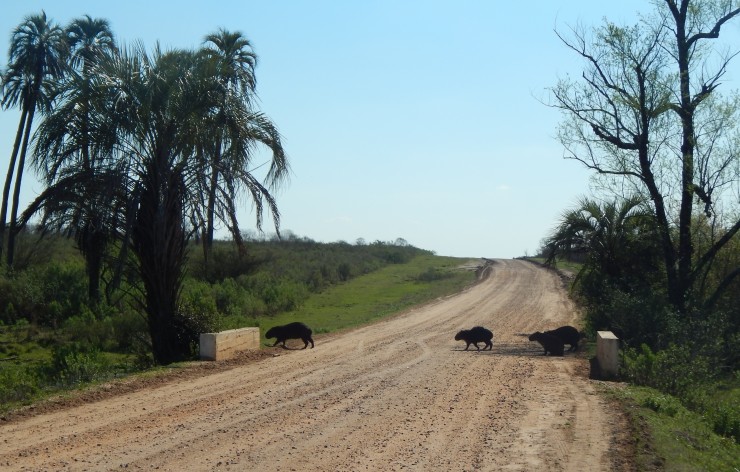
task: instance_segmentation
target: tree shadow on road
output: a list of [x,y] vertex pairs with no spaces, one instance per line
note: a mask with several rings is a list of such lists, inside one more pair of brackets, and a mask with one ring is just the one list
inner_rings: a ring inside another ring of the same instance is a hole
[[[467,350],[469,353],[481,355],[497,355],[521,357],[523,356],[530,357],[561,357],[559,356],[544,356],[542,347],[537,343],[527,342],[501,343],[497,343],[494,341],[492,350],[483,350],[477,351],[473,348]],[[466,352],[464,348],[457,348],[452,351]]]

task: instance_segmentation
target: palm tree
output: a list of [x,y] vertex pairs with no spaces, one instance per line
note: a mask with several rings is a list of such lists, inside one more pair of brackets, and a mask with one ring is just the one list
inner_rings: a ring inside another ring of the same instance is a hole
[[[103,58],[91,68],[87,114],[75,113],[80,86],[72,84],[84,80],[83,74],[72,74],[58,108],[40,127],[37,144],[40,170],[54,181],[23,215],[27,220],[33,212],[44,210],[50,223],[74,226],[85,217],[84,210],[98,204],[106,215],[103,225],[125,246],[129,244],[141,282],[141,302],[146,312],[155,362],[163,364],[188,358],[201,327],[180,311],[179,300],[188,238],[199,229],[208,205],[205,172],[215,168],[220,176],[215,182],[214,218],[221,219],[237,238],[236,201],[244,190],[253,196],[258,228],[262,223],[263,205],[267,204],[278,230],[279,212],[271,190],[251,173],[249,158],[256,143],[266,144],[278,158],[268,174],[268,183],[279,180],[287,165],[276,128],[266,117],[250,108],[247,101],[238,93],[224,93],[224,83],[216,63],[200,52],[177,50],[164,52],[158,47],[149,55],[141,44]],[[81,164],[83,143],[89,143],[90,169]],[[215,166],[211,160],[215,156],[227,156]],[[224,150],[220,155],[212,152],[220,143]]]
[[257,63],[257,56],[254,52],[251,43],[239,32],[230,32],[221,28],[218,32],[207,35],[204,40],[203,55],[216,61],[219,71],[217,80],[224,88],[223,92],[229,90],[233,91],[249,102],[256,91],[256,81],[255,70]]
[[[216,79],[218,104],[212,116],[207,135],[200,149],[210,166],[205,171],[203,185],[207,197],[203,239],[206,264],[213,241],[215,216],[217,212],[226,220],[238,246],[242,249],[242,242],[236,218],[236,208],[232,205],[218,207],[218,202],[234,202],[235,193],[240,190],[238,183],[243,183],[255,202],[261,202],[264,197],[270,204],[273,214],[278,215],[269,192],[287,178],[289,167],[277,129],[268,118],[253,109],[256,93],[256,81],[255,70],[257,58],[249,41],[239,32],[232,32],[222,29],[217,32],[207,35],[201,52],[206,61],[205,70],[215,74]],[[265,186],[256,181],[249,170],[256,142],[266,146],[272,151],[272,158]],[[219,188],[228,190],[229,198],[223,199],[218,194]],[[261,222],[262,207],[258,205],[258,223]]]
[[246,188],[254,196],[260,225],[262,204],[266,200],[276,222],[280,220],[276,204],[268,189],[255,179],[244,164],[255,139],[269,141],[283,157],[279,143],[257,133],[250,127],[266,124],[236,94],[229,94],[225,107],[223,97],[223,81],[211,61],[204,61],[202,54],[189,51],[162,51],[157,47],[151,57],[140,46],[106,60],[98,75],[108,100],[99,102],[96,114],[114,117],[116,130],[115,155],[129,168],[128,193],[134,204],[131,241],[141,280],[154,357],[157,363],[168,363],[188,357],[198,332],[192,321],[178,311],[187,238],[197,229],[186,226],[186,216],[204,214],[206,203],[203,192],[203,170],[215,167],[208,159],[214,155],[202,150],[214,148],[213,140],[221,137],[215,110],[225,110],[226,124],[222,135],[227,137],[227,157],[216,167],[222,178],[217,180],[215,216],[225,221],[232,231],[237,231],[235,202],[241,189]]
[[582,199],[577,208],[564,213],[559,226],[546,242],[546,247],[548,254],[547,263],[552,264],[557,257],[578,255],[587,257],[583,271],[597,270],[607,276],[615,278],[631,270],[643,254],[638,248],[650,247],[655,240],[655,235],[652,231],[653,214],[644,206],[644,199],[637,197],[629,197],[620,202],[609,202],[603,205],[593,200]]
[[[100,282],[104,255],[111,237],[110,217],[116,186],[98,189],[93,183],[106,179],[97,174],[109,174],[103,166],[107,157],[99,143],[106,139],[102,136],[93,136],[91,129],[101,130],[101,126],[91,127],[91,120],[98,120],[102,117],[91,115],[91,101],[93,97],[93,71],[102,59],[116,52],[116,46],[108,21],[100,19],[93,19],[87,15],[72,21],[66,29],[66,35],[69,52],[68,60],[69,70],[57,93],[57,105],[41,124],[36,134],[34,158],[34,164],[40,174],[44,176],[49,187],[31,207],[37,211],[43,207],[46,213],[43,219],[44,225],[66,224],[76,239],[80,250],[85,258],[88,277],[88,298],[94,305],[100,301]],[[43,198],[50,198],[54,201],[44,203]]]
[[22,179],[28,145],[35,112],[39,110],[43,112],[49,109],[52,96],[51,89],[54,81],[60,79],[64,73],[66,48],[63,31],[59,26],[47,20],[46,14],[42,10],[41,14],[29,16],[13,31],[9,53],[9,65],[3,81],[3,96],[2,105],[5,107],[21,105],[21,117],[3,191],[2,206],[0,210],[0,255],[5,231],[9,193],[14,170],[16,174],[8,238],[7,259],[8,266],[12,266],[14,254],[16,223]]
[[[77,112],[79,127],[79,138],[81,142],[77,143],[81,159],[82,171],[94,175],[96,171],[96,163],[102,156],[91,155],[90,113],[91,70],[104,58],[116,52],[116,44],[108,21],[103,19],[93,19],[86,14],[84,17],[76,19],[67,27],[67,39],[70,49],[70,67],[79,74],[76,89],[78,93],[76,100],[78,107],[72,110]],[[111,204],[112,192],[96,193],[97,197],[87,200],[87,205],[80,205],[80,226],[76,234],[79,247],[85,257],[88,277],[88,297],[95,305],[100,299],[100,282],[103,257],[109,242],[111,229],[106,227],[106,209]]]
[[[87,115],[89,107],[88,89],[90,88],[91,70],[97,63],[105,57],[116,52],[116,44],[108,21],[103,19],[92,19],[89,15],[85,16],[72,21],[66,30],[67,40],[70,50],[70,66],[81,75],[82,80],[78,83],[83,87],[79,99],[82,113]],[[88,118],[83,116],[81,133],[83,138],[81,149],[82,155],[82,164],[87,167],[93,167],[94,165],[89,154],[89,147],[86,130]]]

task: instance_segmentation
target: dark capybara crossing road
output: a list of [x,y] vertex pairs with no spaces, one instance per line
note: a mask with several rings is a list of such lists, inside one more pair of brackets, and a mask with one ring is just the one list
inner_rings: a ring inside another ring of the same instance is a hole
[[582,336],[576,328],[572,326],[563,326],[553,330],[545,331],[544,334],[552,335],[557,337],[561,339],[564,344],[570,345],[569,351],[577,351],[579,343]]
[[529,336],[529,340],[539,342],[544,349],[544,355],[549,354],[555,356],[564,356],[564,342],[558,337],[553,335],[540,332],[535,332]]
[[276,338],[276,342],[272,345],[273,347],[280,343],[286,348],[285,342],[289,339],[301,339],[304,343],[304,350],[310,342],[312,348],[314,348],[314,342],[312,338],[312,331],[308,326],[301,322],[293,322],[288,324],[279,326],[275,326],[271,328],[266,332],[265,336],[267,339]]
[[492,342],[493,334],[490,330],[480,326],[476,326],[468,330],[460,330],[456,335],[454,340],[458,341],[462,340],[466,342],[466,346],[465,350],[468,350],[469,346],[472,344],[480,351],[479,343],[484,343],[483,351],[487,348],[491,351],[493,346]]

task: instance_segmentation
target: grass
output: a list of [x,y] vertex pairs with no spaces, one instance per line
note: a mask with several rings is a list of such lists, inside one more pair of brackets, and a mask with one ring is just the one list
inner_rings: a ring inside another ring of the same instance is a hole
[[[458,268],[468,260],[427,255],[417,257],[405,264],[395,264],[335,286],[310,297],[300,309],[272,317],[263,317],[256,320],[263,334],[269,327],[297,320],[303,321],[313,328],[315,333],[327,333],[362,325],[399,312],[413,306],[455,293],[474,282],[474,272]],[[637,464],[639,470],[704,471],[740,471],[740,445],[731,440],[715,434],[705,418],[684,408],[677,399],[650,388],[628,386],[623,388],[609,389],[610,394],[617,398],[631,419],[633,440],[638,450]],[[0,359],[12,359],[0,362],[0,374],[15,376],[20,381],[25,381],[22,374],[23,366],[40,365],[49,361],[51,355],[43,340],[50,334],[38,333],[30,325],[0,327]],[[716,393],[716,400],[724,402],[740,402],[740,380],[730,383]],[[179,365],[170,365],[135,374],[147,377],[170,371]],[[32,401],[59,394],[58,391],[37,391]],[[0,413],[7,411],[11,404],[0,404]],[[594,343],[590,344],[589,356],[593,355]],[[125,363],[125,358],[113,361]]]
[[[474,271],[458,269],[468,259],[423,255],[403,264],[392,264],[382,269],[334,286],[310,297],[300,309],[274,316],[247,320],[233,319],[227,320],[230,327],[251,326],[258,324],[263,337],[269,327],[297,320],[307,323],[317,333],[326,333],[360,325],[401,311],[409,307],[457,292],[475,281]],[[168,372],[177,365],[137,372],[135,365],[136,356],[132,354],[121,354],[100,351],[93,360],[87,357],[71,357],[76,373],[95,373],[93,381],[76,381],[70,385],[56,385],[41,380],[40,375],[53,361],[52,346],[59,333],[49,329],[43,330],[23,322],[13,326],[0,326],[0,415],[23,405],[28,405],[52,396],[64,395],[67,390],[83,389],[101,382],[130,375],[155,375],[159,372]]]
[[[554,265],[555,268],[571,272],[575,275],[582,269],[583,265],[582,263],[573,262],[561,259],[557,259]],[[540,264],[545,264],[546,259],[542,257],[529,257],[525,259],[536,262]]]
[[723,471],[734,472],[740,470],[740,446],[731,439],[716,435],[705,419],[698,414],[684,408],[676,398],[653,389],[644,387],[629,386],[609,391],[618,399],[629,416],[632,424],[633,441],[637,446],[637,462],[638,470],[663,470],[684,472],[695,471]]
[[312,295],[303,306],[296,310],[271,317],[257,318],[264,341],[264,334],[270,327],[285,324],[292,321],[302,321],[311,327],[315,334],[332,332],[361,325],[401,311],[415,305],[458,292],[475,281],[475,276],[473,271],[458,269],[467,259],[426,255],[417,257],[405,264],[393,264],[379,270],[332,287],[318,294]]
[[[125,375],[135,370],[134,364],[135,355],[100,351],[94,355],[82,356],[68,351],[65,361],[73,363],[66,365],[64,370],[51,374],[54,357],[54,348],[61,346],[55,338],[61,336],[59,332],[49,329],[42,329],[24,322],[9,326],[0,326],[0,415],[24,405],[30,405],[40,400],[72,390],[82,388]],[[73,375],[84,375],[85,381]]]

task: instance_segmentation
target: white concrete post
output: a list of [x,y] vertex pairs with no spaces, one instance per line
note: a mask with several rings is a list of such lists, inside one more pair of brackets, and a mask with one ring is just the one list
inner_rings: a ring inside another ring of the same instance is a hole
[[249,349],[259,349],[260,336],[258,327],[250,327],[225,331],[217,333],[202,333],[200,336],[200,356],[201,360],[221,361],[233,357],[237,352]]
[[601,377],[606,379],[616,377],[618,373],[619,358],[618,354],[619,348],[619,339],[610,331],[597,331],[597,359]]

